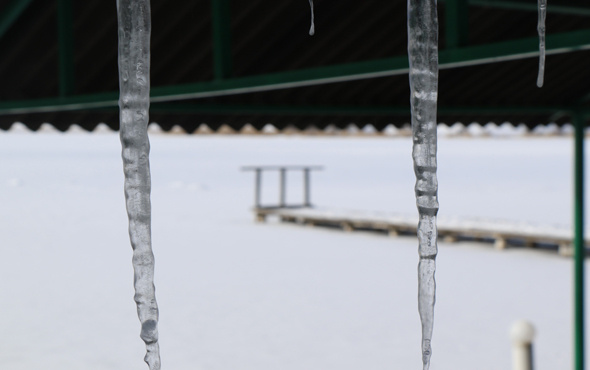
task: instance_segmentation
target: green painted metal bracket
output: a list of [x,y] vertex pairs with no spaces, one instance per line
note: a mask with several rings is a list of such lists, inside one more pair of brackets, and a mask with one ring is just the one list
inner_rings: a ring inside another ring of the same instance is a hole
[[0,37],[1,39],[8,30],[16,21],[24,11],[30,4],[33,0],[13,0],[2,12],[0,16]]
[[[249,93],[364,79],[404,74],[408,73],[408,60],[406,55],[398,57],[322,67],[215,81],[152,88],[151,94],[153,103]],[[439,64],[441,69],[463,67],[533,57],[538,55],[538,39],[534,37],[525,39],[439,51]],[[12,114],[77,110],[117,106],[118,92],[60,98],[52,98],[24,101],[10,101],[0,102],[0,114]],[[578,50],[590,49],[590,30],[581,30],[547,36],[547,54],[565,53]]]
[[59,70],[59,96],[62,98],[73,94],[75,86],[74,61],[73,30],[73,15],[72,0],[58,0],[58,38],[59,60],[58,66]]
[[[469,6],[478,6],[505,9],[521,10],[526,11],[537,12],[538,8],[536,0],[532,2],[516,1],[492,0],[469,0]],[[554,5],[553,3],[549,3],[546,11],[549,13],[584,16],[590,16],[590,6],[586,7],[562,5]]]
[[445,0],[445,34],[446,48],[455,48],[467,45],[468,41],[468,0]]
[[230,0],[211,0],[212,12],[213,41],[214,65],[214,73],[215,79],[223,79],[230,78],[232,75],[233,63],[232,65],[231,33]]

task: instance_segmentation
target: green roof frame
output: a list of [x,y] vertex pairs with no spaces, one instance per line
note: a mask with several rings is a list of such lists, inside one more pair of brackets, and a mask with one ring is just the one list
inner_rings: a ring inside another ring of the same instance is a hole
[[[221,79],[205,82],[168,86],[153,87],[151,93],[153,103],[166,102],[250,93],[357,80],[405,74],[408,72],[408,64],[407,55],[397,57],[275,73],[236,78]],[[533,37],[495,43],[441,50],[439,54],[440,69],[445,69],[501,62],[538,56],[538,39]],[[118,106],[118,92],[105,93],[38,99],[0,102],[0,111],[1,115],[67,111],[112,107]],[[590,29],[547,35],[547,55],[590,49]]]

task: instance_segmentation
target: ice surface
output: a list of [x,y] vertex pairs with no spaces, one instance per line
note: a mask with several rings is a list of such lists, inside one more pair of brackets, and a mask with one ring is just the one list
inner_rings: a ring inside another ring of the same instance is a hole
[[[157,260],[158,303],[162,314],[159,329],[166,368],[177,370],[302,370],[416,369],[420,367],[420,322],[416,310],[415,237],[399,237],[280,224],[255,224],[252,217],[253,175],[238,170],[244,164],[323,164],[326,170],[312,174],[312,201],[322,207],[416,214],[414,197],[406,191],[416,182],[408,155],[412,145],[410,138],[151,135],[153,238]],[[48,135],[29,132],[25,134],[0,133],[0,281],[0,301],[4,302],[0,319],[0,369],[15,370],[142,370],[145,345],[137,336],[138,326],[128,261],[132,256],[121,193],[122,177],[117,132],[95,135]],[[540,331],[535,343],[536,370],[571,369],[571,261],[553,254],[514,249],[498,252],[489,245],[439,242],[434,369],[445,370],[487,370],[511,369],[509,327],[516,318],[530,319]],[[572,188],[571,181],[572,139],[567,137],[508,138],[438,138],[440,196],[445,198],[438,225],[447,217],[474,217],[571,225]],[[590,168],[590,151],[585,163]]]
[[309,3],[311,11],[311,24],[309,32],[309,35],[312,36],[315,34],[315,19],[314,8],[314,4],[313,0],[309,0]]
[[151,23],[150,0],[117,0],[119,36],[120,134],[125,181],[125,195],[129,224],[129,234],[133,251],[133,258],[135,297],[141,328],[140,338],[145,342],[147,351],[145,360],[151,370],[161,369],[158,339],[158,308],[155,296],[154,275],[154,257],[151,244],[151,183],[149,161],[150,148],[147,131],[148,125],[150,78],[150,41]]
[[424,370],[430,369],[431,341],[433,329],[435,294],[435,275],[437,248],[437,235],[436,216],[438,211],[437,154],[437,131],[436,122],[438,83],[438,24],[436,0],[408,0],[408,51],[409,55],[413,144],[412,153],[416,178],[415,190],[417,206],[419,211],[418,236],[419,241],[418,294],[419,313],[422,323],[422,357]]
[[546,56],[545,39],[546,28],[545,24],[546,16],[547,4],[547,0],[538,0],[538,28],[537,26],[539,37],[539,67],[537,83],[537,87],[542,87],[544,83],[545,60]]

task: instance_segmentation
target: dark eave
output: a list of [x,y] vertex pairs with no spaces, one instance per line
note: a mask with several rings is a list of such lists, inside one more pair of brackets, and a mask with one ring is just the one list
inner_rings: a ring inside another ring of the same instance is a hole
[[[406,43],[406,1],[316,1],[316,36],[308,36],[310,15],[307,1],[278,2],[267,0],[199,0],[172,3],[162,0],[152,0],[152,102],[151,119],[166,128],[178,124],[190,133],[203,122],[214,128],[225,123],[238,130],[248,122],[258,128],[270,122],[280,128],[292,125],[302,128],[312,125],[319,127],[373,124],[379,129],[391,123],[400,126],[409,121]],[[590,70],[586,66],[590,60],[590,5],[585,1],[555,0],[549,4],[547,45],[548,51],[545,85],[542,89],[536,87],[538,45],[536,4],[519,0],[445,0],[439,4],[440,30],[440,63],[439,122],[501,122],[524,123],[530,127],[555,120],[562,124],[574,110],[582,114],[590,113]],[[74,122],[90,130],[102,121],[114,129],[118,127],[117,101],[118,97],[116,8],[114,3],[97,0],[0,0],[0,128],[5,129],[18,120],[34,129],[47,121],[63,131]]]

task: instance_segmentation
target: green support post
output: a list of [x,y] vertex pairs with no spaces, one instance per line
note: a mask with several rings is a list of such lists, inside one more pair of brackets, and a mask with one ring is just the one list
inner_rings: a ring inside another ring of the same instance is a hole
[[211,0],[212,10],[213,43],[214,63],[214,73],[215,79],[219,80],[228,78],[232,76],[232,67],[231,34],[230,0]]
[[455,48],[467,45],[468,41],[468,0],[445,0],[445,32],[446,48]]
[[63,98],[72,95],[74,92],[74,63],[73,40],[73,17],[72,0],[58,0],[58,32],[59,54],[59,96]]
[[585,252],[584,229],[584,143],[586,116],[580,112],[574,112],[573,117],[575,128],[575,169],[574,190],[575,194],[574,205],[574,287],[575,294],[574,311],[574,344],[575,370],[585,370],[585,348],[584,339],[585,327],[584,308],[585,304],[584,289],[584,266]]

